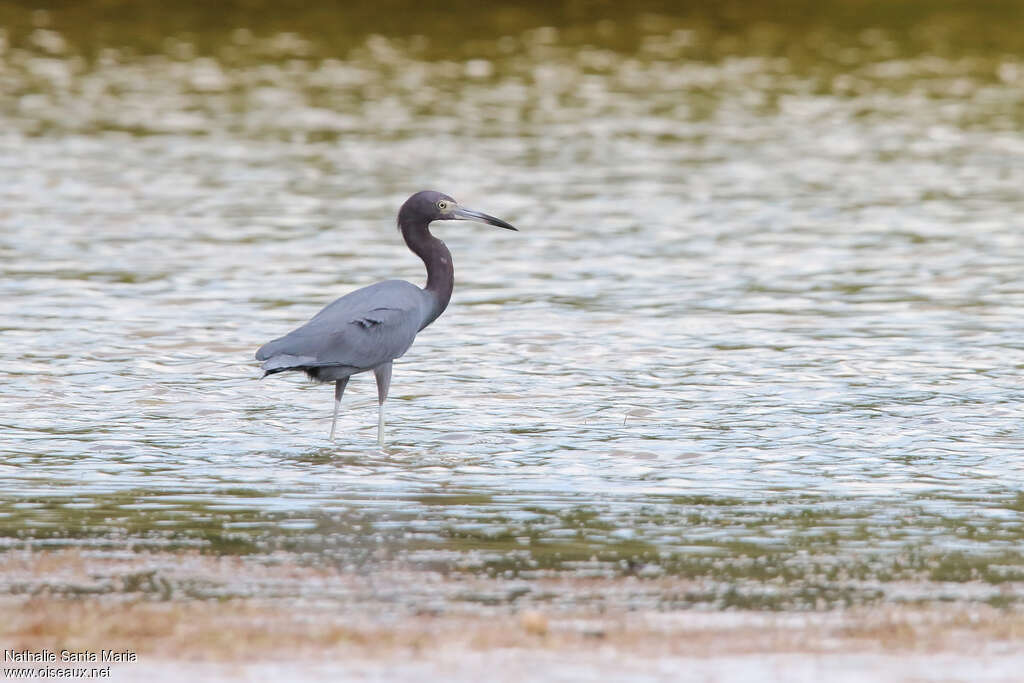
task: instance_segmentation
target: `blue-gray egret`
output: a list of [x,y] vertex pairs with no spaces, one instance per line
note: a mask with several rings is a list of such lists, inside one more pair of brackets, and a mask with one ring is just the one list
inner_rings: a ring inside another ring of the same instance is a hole
[[267,375],[288,371],[302,371],[317,383],[335,382],[335,405],[330,437],[333,441],[342,396],[351,375],[372,370],[376,379],[379,406],[378,443],[384,444],[384,403],[388,393],[392,372],[392,363],[410,348],[418,332],[433,322],[446,308],[453,292],[454,276],[451,254],[443,242],[431,234],[429,227],[433,221],[464,220],[481,222],[511,230],[517,229],[504,221],[484,213],[461,207],[451,196],[434,191],[421,191],[411,196],[399,210],[397,222],[407,247],[424,261],[428,280],[424,289],[402,280],[384,281],[356,290],[332,302],[301,327],[260,347],[255,355]]

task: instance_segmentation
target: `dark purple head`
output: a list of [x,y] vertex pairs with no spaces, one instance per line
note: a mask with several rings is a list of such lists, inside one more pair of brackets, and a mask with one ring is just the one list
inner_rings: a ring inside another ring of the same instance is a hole
[[487,214],[461,207],[451,196],[435,191],[422,191],[414,194],[402,205],[398,215],[398,224],[400,229],[404,226],[412,227],[420,225],[425,227],[434,221],[445,220],[467,220],[481,222],[511,230],[517,229],[506,222]]

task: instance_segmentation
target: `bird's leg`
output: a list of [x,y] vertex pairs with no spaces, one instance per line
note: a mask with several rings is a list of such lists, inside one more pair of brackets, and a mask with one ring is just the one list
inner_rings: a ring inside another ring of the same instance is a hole
[[384,446],[384,403],[387,396],[391,379],[392,369],[392,362],[389,361],[374,368],[374,372],[377,384],[378,391],[379,409],[378,434],[378,445]]
[[331,430],[330,433],[330,440],[334,441],[335,428],[343,393],[349,379],[348,377],[336,381],[335,392],[335,403]]

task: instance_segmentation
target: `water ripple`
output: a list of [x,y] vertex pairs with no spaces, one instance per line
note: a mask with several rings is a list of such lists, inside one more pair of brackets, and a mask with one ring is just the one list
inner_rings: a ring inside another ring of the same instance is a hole
[[[264,60],[258,40],[248,58],[106,55],[94,62],[21,47],[0,53],[5,89],[18,95],[0,109],[0,328],[1,334],[0,533],[6,543],[198,545],[232,553],[294,549],[338,562],[390,559],[474,570],[630,572],[637,562],[723,581],[757,580],[781,571],[818,586],[839,561],[852,573],[887,581],[970,568],[994,584],[1022,575],[1022,321],[1021,142],[1007,124],[1024,67],[1006,57],[996,83],[982,76],[991,65],[930,58],[889,59],[867,53],[823,90],[787,59],[740,55],[714,63],[675,58],[682,35],[654,35],[634,57],[561,44],[544,33],[522,36],[524,51],[495,60],[430,61],[404,41],[372,36],[347,59]],[[392,217],[405,193],[434,186],[523,227],[515,237],[462,226],[438,228],[456,256],[457,287],[451,308],[396,366],[390,406],[391,444],[381,452],[374,446],[375,396],[370,380],[357,377],[346,396],[337,445],[326,442],[331,392],[293,377],[258,380],[251,352],[351,288],[394,276],[421,281],[421,265],[402,248]]]

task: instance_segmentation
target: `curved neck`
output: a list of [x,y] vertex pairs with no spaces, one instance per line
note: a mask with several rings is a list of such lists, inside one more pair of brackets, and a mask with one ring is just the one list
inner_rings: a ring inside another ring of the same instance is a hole
[[432,309],[426,317],[420,329],[430,324],[446,309],[452,294],[454,283],[454,271],[450,252],[442,241],[431,235],[427,223],[408,223],[400,219],[399,226],[408,248],[422,259],[427,271],[427,281],[424,290],[430,295],[432,302]]

